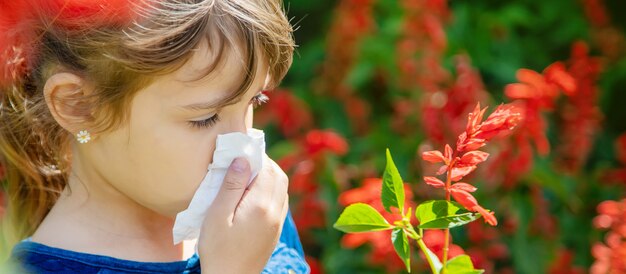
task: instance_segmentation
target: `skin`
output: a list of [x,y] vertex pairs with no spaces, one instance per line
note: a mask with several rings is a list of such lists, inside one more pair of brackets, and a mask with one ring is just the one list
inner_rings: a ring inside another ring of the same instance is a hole
[[[202,81],[184,82],[209,64],[210,59],[207,43],[201,43],[189,61],[177,71],[159,77],[154,82],[137,93],[132,102],[129,122],[112,131],[93,136],[87,144],[72,143],[72,167],[68,185],[56,203],[32,237],[33,241],[64,249],[137,261],[166,262],[186,259],[192,254],[182,252],[193,247],[193,241],[173,246],[171,233],[176,213],[186,209],[195,191],[206,173],[207,166],[211,163],[217,135],[235,131],[244,132],[252,126],[253,109],[251,105],[253,98],[265,87],[267,76],[267,64],[260,61],[252,87],[237,102],[217,108],[187,110],[182,106],[216,101],[238,85],[241,64],[237,55],[228,51],[226,62]],[[266,164],[248,189],[245,184],[250,176],[249,168],[245,160],[239,169],[230,169],[216,200],[209,210],[200,236],[199,251],[204,273],[259,273],[269,258],[280,234],[280,229],[287,213],[287,177],[271,159],[267,158]],[[85,80],[69,72],[59,72],[48,79],[44,89],[50,111],[58,123],[74,136],[79,130],[89,129],[89,118],[72,110],[71,105],[61,104],[51,98],[72,98],[89,95],[92,91]],[[189,121],[204,120],[219,112],[220,120],[210,127],[197,128],[190,125]],[[250,248],[230,252],[225,246],[244,246]],[[254,237],[246,235],[257,230],[263,231]],[[231,257],[233,252],[239,255],[236,264]]]

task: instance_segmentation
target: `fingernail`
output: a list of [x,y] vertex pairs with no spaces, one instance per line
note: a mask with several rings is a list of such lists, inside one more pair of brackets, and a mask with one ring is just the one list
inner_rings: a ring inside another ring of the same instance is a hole
[[239,172],[239,173],[243,172],[247,169],[248,163],[246,159],[244,158],[238,157],[240,158],[237,158],[232,162],[231,167],[235,172]]

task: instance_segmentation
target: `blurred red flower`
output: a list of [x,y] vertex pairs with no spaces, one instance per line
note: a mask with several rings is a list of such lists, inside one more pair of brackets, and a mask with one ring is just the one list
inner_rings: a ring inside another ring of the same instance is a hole
[[597,208],[599,214],[593,221],[595,227],[601,229],[608,229],[604,243],[595,243],[592,247],[592,254],[596,261],[591,265],[590,274],[621,273],[626,273],[626,260],[623,259],[626,257],[626,198],[619,201],[608,200],[600,203]]
[[303,132],[312,126],[312,117],[307,104],[287,90],[279,89],[264,93],[270,98],[270,99],[265,107],[259,109],[255,114],[255,121],[261,126],[273,122],[275,122],[285,137],[292,137]]
[[337,155],[344,155],[348,150],[348,144],[346,140],[341,136],[335,132],[331,130],[312,130],[307,133],[305,137],[303,145],[307,154],[312,157],[317,156],[326,151],[329,151]]
[[597,84],[602,68],[599,58],[593,58],[588,55],[589,49],[587,45],[583,42],[577,42],[572,45],[571,56],[569,62],[568,71],[576,80],[576,91],[572,94],[566,97],[559,110],[560,121],[559,122],[560,127],[559,140],[556,150],[557,154],[557,160],[561,168],[570,172],[575,172],[579,170],[586,161],[593,144],[595,135],[600,128],[600,124],[602,119],[602,114],[598,104],[598,99],[600,94],[600,90]]
[[320,263],[316,258],[306,255],[305,254],[305,259],[307,263],[310,267],[311,272],[309,273],[312,274],[321,274],[323,273],[321,264]]
[[585,272],[583,268],[573,265],[574,254],[570,250],[564,249],[560,249],[557,253],[556,258],[548,269],[548,274],[584,274]]

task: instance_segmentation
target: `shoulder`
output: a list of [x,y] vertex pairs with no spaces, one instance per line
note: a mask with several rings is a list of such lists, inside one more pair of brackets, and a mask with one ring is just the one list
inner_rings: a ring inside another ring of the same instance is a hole
[[17,244],[14,248],[10,257],[11,262],[22,270],[27,273],[139,273],[200,273],[199,259],[195,256],[186,261],[168,262],[139,262],[126,260],[105,256],[84,253],[52,247],[31,241],[27,239]]
[[[197,254],[186,261],[163,263],[138,262],[119,259],[111,257],[77,252],[52,247],[30,241],[26,239],[14,247],[11,256],[11,261],[28,273],[200,273],[200,264]],[[294,273],[301,274],[311,273],[307,263],[296,227],[290,212],[289,212],[285,220],[279,241],[262,273],[290,274]]]

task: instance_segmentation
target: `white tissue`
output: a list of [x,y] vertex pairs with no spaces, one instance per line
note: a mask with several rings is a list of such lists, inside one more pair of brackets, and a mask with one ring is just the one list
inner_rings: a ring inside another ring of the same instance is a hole
[[173,240],[175,245],[185,240],[198,239],[201,226],[205,217],[206,212],[215,199],[223,182],[223,180],[231,163],[235,158],[244,157],[248,160],[252,173],[248,186],[256,176],[262,167],[265,151],[265,143],[263,131],[251,128],[247,130],[247,135],[239,132],[217,135],[216,148],[213,155],[213,163],[209,165],[207,174],[196,191],[187,209],[178,213],[176,217],[173,229]]

